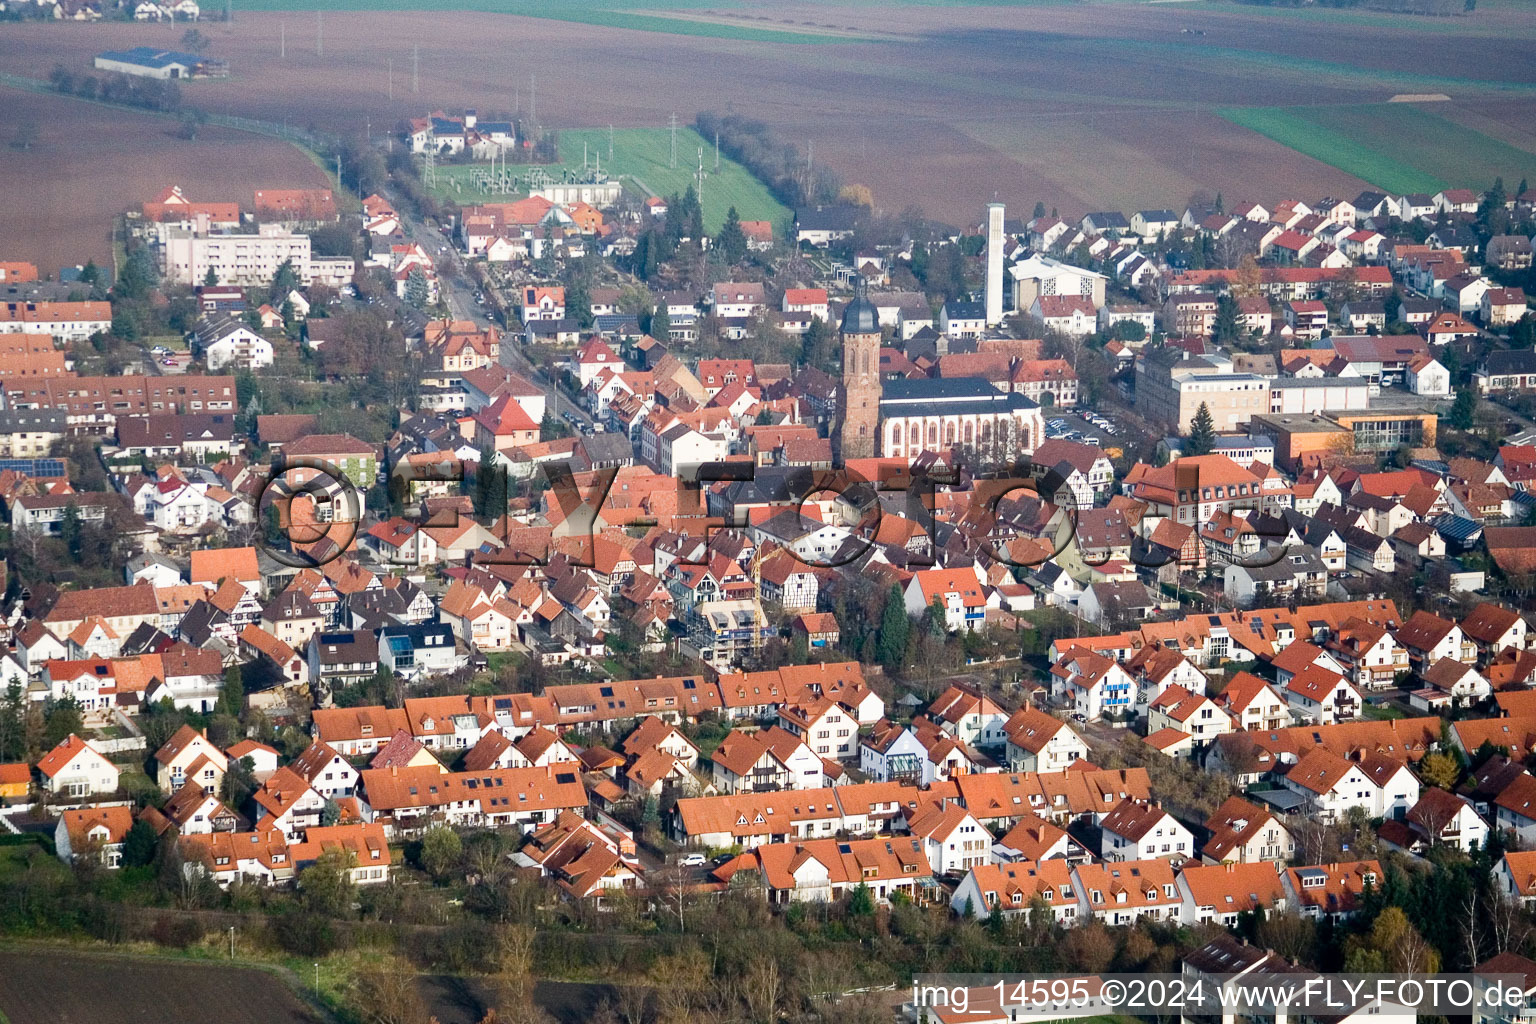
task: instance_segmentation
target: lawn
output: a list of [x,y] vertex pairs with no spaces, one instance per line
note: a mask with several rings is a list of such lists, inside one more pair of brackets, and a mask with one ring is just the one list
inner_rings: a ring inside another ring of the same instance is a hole
[[[672,168],[670,133],[667,128],[629,128],[613,130],[611,157],[609,145],[609,129],[565,129],[559,133],[561,163],[542,167],[556,181],[566,171],[580,172],[585,151],[589,165],[600,164],[602,170],[622,178],[627,185],[644,194],[665,196],[683,192],[694,183],[701,148],[704,152],[705,173],[702,194],[706,230],[713,233],[724,223],[728,210],[734,206],[742,220],[770,220],[778,231],[787,221],[790,212],[774,198],[765,185],[740,165],[723,157],[716,172],[712,140],[708,143],[691,129],[677,129],[677,166]],[[484,165],[438,165],[438,193],[462,205],[487,201],[507,201],[515,196],[482,194],[473,183],[474,173]],[[528,169],[513,166],[515,177]]]
[[1509,184],[1536,172],[1536,155],[1409,103],[1337,106],[1222,108],[1219,113],[1226,119],[1394,193],[1433,192],[1449,187],[1487,188],[1501,174]]

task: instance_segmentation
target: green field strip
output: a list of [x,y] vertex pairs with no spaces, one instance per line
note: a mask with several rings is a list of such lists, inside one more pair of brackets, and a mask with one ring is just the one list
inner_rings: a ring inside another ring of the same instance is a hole
[[734,4],[709,4],[696,0],[647,4],[646,0],[615,0],[611,3],[555,3],[548,0],[324,0],[243,0],[240,10],[260,12],[310,11],[315,10],[369,12],[470,12],[507,14],[613,28],[755,42],[809,44],[857,41],[847,33],[817,32],[812,26],[783,29],[714,22],[648,14],[645,10],[685,12]]
[[1218,111],[1225,119],[1394,193],[1434,192],[1447,187],[1487,188],[1498,175],[1512,182],[1536,173],[1536,155],[1411,104],[1362,104],[1337,106],[1222,108]]
[[[733,205],[742,220],[770,220],[778,234],[789,218],[790,211],[775,199],[766,186],[742,166],[722,156],[719,170],[715,172],[713,142],[707,141],[690,128],[678,128],[677,167],[671,167],[671,140],[668,128],[615,128],[611,158],[608,129],[569,129],[559,131],[561,162],[541,167],[558,182],[565,171],[580,171],[584,146],[589,158],[589,165],[599,165],[605,174],[625,179],[663,196],[684,193],[695,181],[700,147],[704,150],[705,179],[702,194],[705,228],[712,233],[718,231]],[[438,164],[438,194],[461,204],[508,201],[512,196],[483,194],[472,188],[473,175],[486,164]],[[510,169],[514,176],[532,168],[515,164]],[[454,181],[460,182],[460,190],[453,189]]]
[[1295,108],[1222,108],[1217,112],[1230,122],[1249,129],[1283,145],[1394,193],[1434,192],[1444,187],[1444,183],[1413,168],[1387,158],[1372,148],[1339,131],[1323,128],[1307,119]]

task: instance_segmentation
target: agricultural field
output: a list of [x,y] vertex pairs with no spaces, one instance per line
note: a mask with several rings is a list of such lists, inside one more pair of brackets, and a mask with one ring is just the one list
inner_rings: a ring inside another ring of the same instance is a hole
[[[57,275],[60,266],[73,266],[94,259],[100,266],[112,265],[111,227],[117,214],[150,198],[168,185],[177,184],[195,198],[236,201],[249,208],[254,186],[325,187],[329,178],[306,154],[288,142],[204,125],[193,142],[177,137],[177,119],[117,109],[67,98],[0,87],[0,133],[0,180],[9,184],[0,190],[0,254],[35,263],[43,273]],[[10,137],[24,125],[31,126],[29,147],[19,149]]]
[[50,950],[46,952],[0,951],[0,1017],[12,1024],[56,1024],[73,1021],[112,1021],[118,1024],[158,1024],[175,1021],[201,1021],[209,1019],[209,1008],[218,1007],[216,1017],[222,1024],[321,1024],[319,1019],[274,975],[258,970],[80,954]]
[[[470,11],[548,19],[602,27],[755,42],[794,43],[830,42],[860,34],[859,30],[815,19],[786,19],[732,9],[741,5],[700,0],[582,0],[573,3],[556,0],[353,0],[330,0],[323,6],[326,11]],[[310,0],[242,0],[241,11],[295,12],[316,10],[320,5]]]
[[1226,119],[1391,192],[1433,192],[1450,187],[1486,188],[1500,175],[1513,187],[1513,183],[1536,172],[1536,155],[1433,112],[1437,104],[1386,103],[1344,106],[1228,108],[1220,111]]
[[[984,204],[996,197],[1018,211],[1041,201],[1066,216],[1090,210],[1178,206],[1196,195],[1259,198],[1355,194],[1376,177],[1410,168],[1413,180],[1454,177],[1447,168],[1472,140],[1480,154],[1467,173],[1483,175],[1507,158],[1479,136],[1522,149],[1536,119],[1536,43],[1528,0],[1485,0],[1466,18],[1416,18],[1353,10],[1302,12],[1214,0],[1179,3],[997,3],[768,0],[598,0],[554,9],[553,0],[481,0],[507,12],[499,18],[447,9],[449,0],[385,0],[394,10],[349,11],[327,3],[322,55],[311,0],[241,0],[235,22],[200,26],[233,71],[229,80],[188,83],[184,101],[208,110],[347,133],[380,132],[435,109],[517,113],[544,128],[583,129],[606,152],[606,127],[648,129],[710,109],[761,119],[784,141],[872,191],[878,209],[916,208],[955,226],[974,226]],[[1376,156],[1316,156],[1222,116],[1229,108],[1374,107],[1397,93],[1450,95],[1445,114],[1422,112],[1450,155],[1426,162],[1337,128]],[[144,45],[177,46],[181,27],[103,22],[18,25],[0,31],[0,67],[44,79],[56,62],[82,69],[102,49]],[[653,158],[630,172],[661,193],[687,183]],[[733,36],[742,27],[793,34],[796,40]],[[567,129],[562,156],[579,162],[580,133]],[[112,159],[83,136],[75,143],[92,161]],[[597,23],[619,15],[647,18],[646,23]],[[698,141],[678,147],[696,163]],[[725,34],[686,34],[700,24]],[[705,186],[712,219],[722,215]],[[263,2],[286,10],[256,12]]]
[[[600,167],[605,174],[618,177],[640,194],[665,196],[684,193],[696,180],[700,151],[705,152],[702,197],[706,231],[717,232],[733,205],[742,220],[768,220],[781,227],[791,213],[771,195],[766,186],[736,162],[722,157],[716,171],[712,144],[690,129],[679,128],[677,135],[677,167],[671,167],[671,132],[665,128],[614,129],[611,149],[608,129],[559,131],[560,164],[537,165],[556,182],[568,172],[581,172],[584,153],[589,168]],[[522,194],[485,193],[474,183],[475,172],[486,169],[486,164],[438,164],[438,193],[462,205],[475,202],[504,201]],[[509,169],[514,178],[529,172],[532,166],[511,165]]]

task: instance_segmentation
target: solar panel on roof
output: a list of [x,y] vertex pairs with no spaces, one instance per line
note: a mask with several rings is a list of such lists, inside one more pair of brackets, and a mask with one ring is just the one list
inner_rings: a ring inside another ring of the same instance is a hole
[[50,458],[40,459],[0,459],[0,471],[9,470],[32,477],[57,477],[66,475],[63,460]]

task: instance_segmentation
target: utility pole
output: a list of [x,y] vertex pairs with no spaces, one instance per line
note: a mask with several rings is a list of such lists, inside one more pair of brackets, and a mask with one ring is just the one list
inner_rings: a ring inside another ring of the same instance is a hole
[[419,43],[413,47],[412,91],[414,95],[419,93]]
[[670,115],[669,120],[671,141],[670,158],[670,167],[675,169],[677,165],[676,162],[676,142],[677,116],[675,112]]
[[718,130],[715,131],[715,156],[714,169],[717,174],[720,166],[720,159],[719,136]]
[[531,123],[536,125],[536,75],[530,72],[530,106],[529,119]]
[[342,172],[342,158],[340,153],[338,153],[336,159],[337,168],[336,169],[336,173],[337,183],[339,188],[343,187]]
[[392,74],[393,68],[393,63],[392,58],[387,60],[388,70],[388,95],[390,100],[393,101],[393,78]]
[[235,957],[235,928],[232,924],[229,929],[230,945],[230,957],[232,961]]
[[614,129],[612,124],[609,124],[608,128],[609,140],[608,153],[610,160],[610,164],[612,164],[614,147]]
[[324,53],[323,46],[323,11],[317,11],[316,46],[316,50],[317,56],[323,57]]
[[286,22],[280,22],[280,58],[286,59]]

